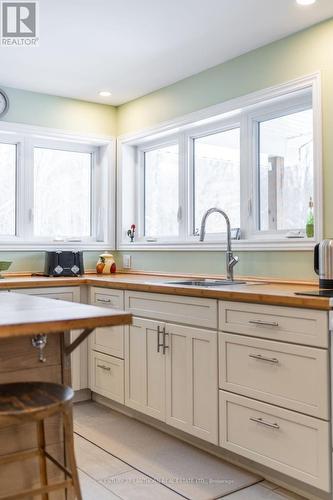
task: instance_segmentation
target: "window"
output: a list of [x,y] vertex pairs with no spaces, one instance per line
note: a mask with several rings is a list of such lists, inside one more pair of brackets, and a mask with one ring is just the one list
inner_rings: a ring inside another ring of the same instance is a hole
[[179,185],[179,168],[178,145],[170,145],[144,152],[144,234],[149,237],[160,236],[158,237],[178,236],[178,222],[177,218],[179,203],[178,195]]
[[[212,134],[198,138],[193,139],[194,163],[194,221],[193,234],[197,234],[205,211],[214,206],[224,209],[228,214],[233,228],[240,228],[240,128],[234,129]],[[206,233],[218,233],[221,229],[223,221],[218,214],[214,214],[207,220]]]
[[302,111],[267,120],[259,123],[259,196],[260,211],[259,230],[264,231],[276,231],[301,230],[304,226],[310,197],[313,198],[313,115],[312,108]]
[[0,236],[14,236],[16,232],[16,165],[17,149],[16,144],[0,143],[0,173],[1,177],[0,188]]
[[[209,208],[216,207],[225,211],[229,217],[233,231],[231,236],[238,239],[235,245],[245,249],[279,248],[284,249],[297,248],[312,249],[314,240],[322,238],[321,148],[319,76],[315,75],[274,89],[270,89],[198,112],[199,119],[194,122],[192,114],[155,130],[149,135],[144,134],[120,140],[119,187],[119,248],[125,248],[130,243],[127,233],[132,223],[136,225],[136,237],[130,248],[145,246],[154,249],[160,246],[177,248],[204,247],[198,238],[202,217]],[[218,215],[212,214],[207,221],[205,245],[224,245],[226,238],[225,221]],[[310,197],[314,202],[315,238],[308,238],[305,231]]]
[[92,237],[91,205],[92,199],[91,193],[92,185],[92,154],[43,148],[34,148],[34,236],[44,238],[51,235],[56,238]]
[[74,243],[76,248],[104,249],[106,245],[114,246],[112,219],[114,215],[112,185],[114,173],[111,161],[111,141],[104,139],[96,139],[76,138],[42,128],[0,123],[0,171],[2,181],[0,185],[0,245],[12,248],[72,248]]

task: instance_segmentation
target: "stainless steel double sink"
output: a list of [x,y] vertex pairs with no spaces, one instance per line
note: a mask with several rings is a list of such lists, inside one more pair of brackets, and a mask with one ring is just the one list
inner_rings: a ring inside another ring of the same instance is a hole
[[246,281],[238,280],[226,280],[228,279],[220,280],[214,280],[203,279],[199,280],[187,280],[175,281],[177,280],[169,281],[164,281],[159,283],[170,285],[189,286],[196,287],[216,287],[234,285],[243,285],[248,283]]

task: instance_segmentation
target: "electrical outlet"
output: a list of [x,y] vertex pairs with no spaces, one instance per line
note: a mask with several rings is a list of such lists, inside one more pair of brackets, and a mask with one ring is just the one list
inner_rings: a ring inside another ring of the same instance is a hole
[[123,268],[129,269],[130,267],[131,269],[131,255],[123,255]]

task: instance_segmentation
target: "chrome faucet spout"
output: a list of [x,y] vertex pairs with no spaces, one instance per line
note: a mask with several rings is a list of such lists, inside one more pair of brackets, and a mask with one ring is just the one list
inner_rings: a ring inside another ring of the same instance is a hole
[[238,263],[239,259],[237,256],[233,256],[231,245],[231,229],[230,220],[226,212],[219,208],[214,207],[207,210],[203,216],[201,224],[200,233],[200,241],[203,242],[205,238],[206,226],[207,219],[210,215],[214,213],[218,213],[223,216],[226,222],[227,230],[227,244],[226,259],[226,263],[227,279],[232,280],[234,279],[234,275],[233,270],[234,266]]

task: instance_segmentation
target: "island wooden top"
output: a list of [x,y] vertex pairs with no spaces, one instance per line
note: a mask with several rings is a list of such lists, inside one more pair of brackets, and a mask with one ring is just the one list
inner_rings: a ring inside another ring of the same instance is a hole
[[[81,277],[74,278],[59,277],[55,278],[34,276],[10,277],[0,280],[0,289],[9,289],[36,288],[83,285],[89,285],[117,289],[197,297],[202,297],[225,300],[276,305],[325,310],[333,309],[333,299],[321,297],[296,295],[296,292],[318,290],[318,286],[312,283],[286,282],[276,282],[249,277],[237,277],[237,279],[243,279],[249,283],[245,285],[236,285],[210,288],[198,287],[192,287],[163,283],[167,281],[176,281],[182,279],[195,279],[204,276],[173,275],[133,273],[124,272],[106,276],[94,274],[87,274]],[[224,276],[208,276],[214,279],[222,279]]]
[[43,333],[45,334],[54,333],[75,329],[90,329],[98,327],[131,324],[131,314],[122,311],[81,304],[55,300],[17,293],[10,293],[2,292],[0,295],[0,339],[17,336],[22,336]]

